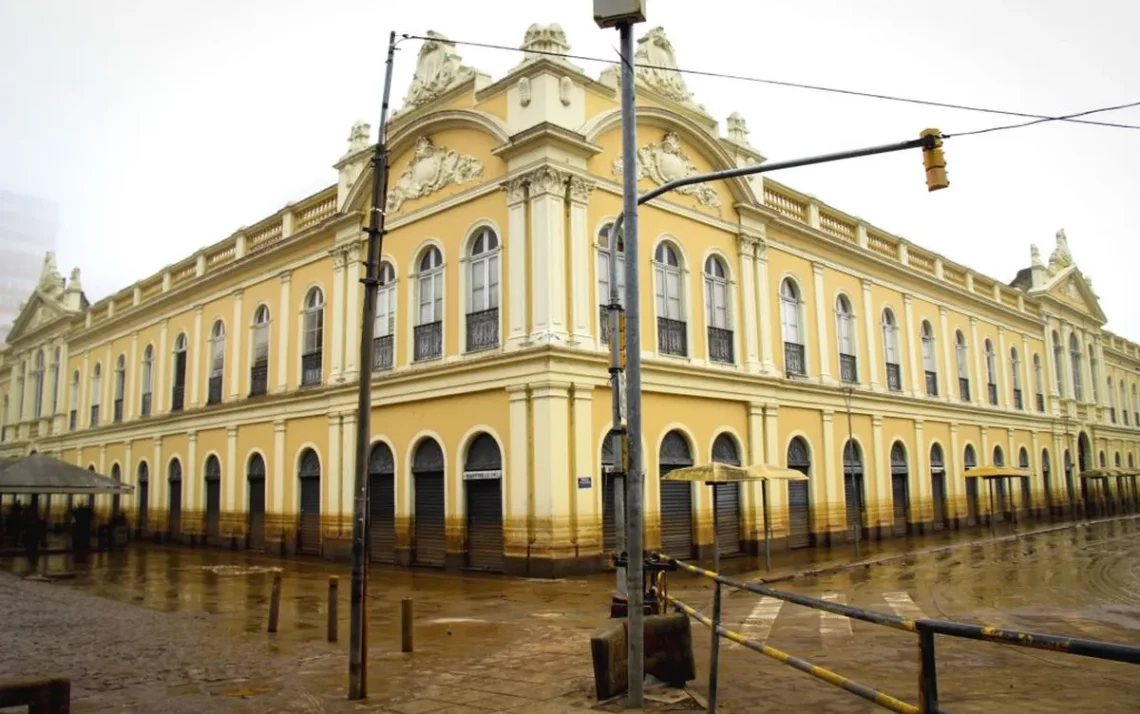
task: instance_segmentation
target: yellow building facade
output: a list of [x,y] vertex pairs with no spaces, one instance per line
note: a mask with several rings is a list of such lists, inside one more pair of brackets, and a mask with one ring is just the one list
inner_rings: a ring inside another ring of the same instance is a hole
[[[1099,466],[1134,473],[1140,454],[1140,346],[1108,332],[1094,292],[1075,264],[1062,231],[1047,262],[1033,248],[1030,265],[1008,283],[989,278],[770,178],[758,176],[689,187],[652,201],[641,213],[646,544],[680,556],[710,554],[714,508],[720,510],[725,551],[751,551],[764,536],[760,493],[748,486],[712,501],[708,488],[659,480],[669,468],[716,459],[787,464],[808,473],[807,483],[774,491],[771,515],[779,547],[819,547],[851,537],[860,522],[870,537],[972,525],[1013,507],[1042,513],[1101,495],[1084,493],[1079,472]],[[497,80],[464,65],[455,46],[438,35],[421,49],[415,78],[389,130],[392,163],[375,344],[372,427],[372,551],[376,560],[543,575],[597,570],[613,540],[608,357],[608,226],[621,210],[620,123],[616,69],[595,78],[547,53],[570,48],[560,27],[534,25],[525,34],[523,62]],[[77,269],[65,280],[50,256],[0,355],[4,457],[43,452],[131,483],[135,493],[96,507],[122,510],[143,536],[338,558],[349,552],[360,328],[362,259],[372,180],[368,126],[356,124],[333,185],[91,305],[85,300]],[[764,161],[739,114],[728,117],[723,135],[675,72],[638,68],[638,174],[642,191],[686,174]],[[971,466],[1023,465],[1035,475],[994,501],[965,474]],[[674,50],[659,28],[638,42],[644,64],[669,66]],[[1136,499],[1135,476],[1113,476],[1105,496]],[[58,497],[47,506],[60,518],[68,506]]]

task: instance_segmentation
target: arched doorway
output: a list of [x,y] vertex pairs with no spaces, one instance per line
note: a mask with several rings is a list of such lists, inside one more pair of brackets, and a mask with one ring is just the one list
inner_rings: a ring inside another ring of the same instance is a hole
[[[1021,502],[1017,511],[1027,514],[1031,511],[1032,507],[1030,479],[1027,475],[1020,478],[1021,484]],[[1028,470],[1030,467],[1030,463],[1028,451],[1025,447],[1021,447],[1019,451],[1018,462],[1020,468]]]
[[[788,481],[789,548],[804,548],[812,545],[810,500],[810,481]],[[787,466],[807,476],[811,477],[811,465],[809,448],[805,440],[796,436],[789,444],[787,452]]]
[[858,532],[860,538],[865,537],[863,512],[865,505],[864,467],[860,445],[849,439],[844,445],[844,489],[848,540],[854,540]]
[[[660,483],[660,521],[662,549],[668,555],[679,558],[691,558],[693,549],[692,524],[692,483],[685,481],[662,481]],[[694,465],[688,440],[679,432],[674,430],[667,433],[662,441],[659,452],[659,476],[663,477],[673,470]]]
[[946,492],[946,472],[944,454],[942,448],[939,444],[933,444],[930,453],[930,471],[933,518],[933,527],[935,531],[944,529],[947,525]]
[[389,446],[383,442],[377,442],[371,449],[369,457],[369,557],[373,562],[395,563],[395,505],[394,482],[395,467],[394,456]]
[[1043,449],[1041,456],[1041,466],[1044,494],[1045,513],[1051,518],[1054,513],[1054,509],[1051,478],[1052,477],[1050,457],[1048,449]]
[[168,483],[169,489],[167,534],[169,539],[180,540],[181,534],[182,499],[182,468],[179,459],[175,458],[170,461],[168,469]]
[[601,461],[602,505],[602,528],[603,550],[607,552],[613,552],[616,548],[616,511],[615,474],[619,469],[615,459],[614,442],[618,436],[618,432],[611,430],[602,442]]
[[413,457],[414,501],[414,563],[442,567],[445,563],[446,544],[445,515],[444,457],[440,445],[429,436],[420,442]]
[[[740,485],[735,482],[714,486],[717,532],[720,555],[733,555],[741,552],[740,501]],[[714,440],[712,448],[712,461],[738,466],[742,463],[735,439],[729,433],[722,433]]]
[[906,450],[901,441],[896,441],[892,446],[890,455],[891,463],[893,522],[893,535],[898,536],[905,536],[909,530],[908,518],[909,498],[909,473]]
[[206,507],[206,537],[208,542],[215,545],[220,535],[221,485],[221,466],[218,457],[211,454],[206,460],[204,472]]
[[247,548],[259,550],[264,549],[265,514],[266,508],[266,469],[263,457],[257,453],[253,453],[249,458],[247,469],[248,502],[247,519]]
[[464,465],[464,488],[466,496],[467,543],[467,567],[474,569],[502,572],[504,563],[503,546],[502,467],[501,450],[493,437],[486,433],[481,433],[469,444]]
[[[119,515],[121,507],[121,495],[116,491],[112,496],[112,518],[117,518]],[[121,482],[121,473],[119,463],[112,464],[111,477],[117,487]]]
[[977,467],[977,457],[973,445],[966,445],[963,454],[963,469],[966,475],[967,519],[967,525],[974,526],[979,523],[979,504],[978,479],[968,477],[968,472]]
[[298,474],[300,489],[300,509],[297,551],[304,554],[321,555],[321,466],[319,458],[315,451],[307,448],[301,454],[298,466]]
[[149,485],[149,471],[148,464],[144,461],[139,464],[137,468],[137,482],[138,486],[137,499],[137,528],[140,534],[145,531],[148,527]]

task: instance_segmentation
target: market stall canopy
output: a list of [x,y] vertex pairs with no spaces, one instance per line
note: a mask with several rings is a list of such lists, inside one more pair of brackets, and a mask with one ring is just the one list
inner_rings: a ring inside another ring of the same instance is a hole
[[1085,478],[1109,478],[1117,476],[1118,474],[1116,469],[1104,468],[1095,468],[1081,471],[1078,477]]
[[982,467],[972,468],[964,473],[966,478],[999,478],[1022,477],[1031,477],[1032,473],[1030,470],[1016,467],[996,466],[984,466]]
[[135,488],[78,466],[43,454],[34,454],[0,466],[0,494],[124,494],[132,493]]
[[795,480],[807,480],[807,476],[796,470],[778,466],[762,464],[743,467],[715,462],[709,464],[676,469],[663,476],[661,480],[689,481],[707,483],[734,483],[746,481]]

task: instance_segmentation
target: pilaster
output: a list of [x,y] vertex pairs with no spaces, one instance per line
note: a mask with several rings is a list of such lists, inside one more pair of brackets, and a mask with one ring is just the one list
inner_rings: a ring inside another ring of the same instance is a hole
[[566,253],[565,218],[565,197],[569,175],[549,166],[543,166],[529,174],[530,195],[529,199],[531,236],[531,297],[533,304],[533,322],[530,335],[531,342],[564,342],[568,339],[566,321],[566,286],[564,264]]
[[553,562],[548,565],[539,561],[546,559],[554,561],[567,559],[575,555],[570,540],[568,491],[569,481],[569,384],[555,382],[531,384],[531,403],[533,458],[535,473],[532,490],[534,528],[532,543],[530,568],[533,574],[544,574],[555,566]]
[[830,371],[832,364],[830,354],[830,343],[828,337],[828,302],[825,297],[824,274],[823,264],[813,262],[813,285],[817,332],[816,341],[818,345],[817,352],[820,381],[825,384],[835,385],[836,381]]
[[911,378],[911,391],[914,396],[920,397],[925,395],[924,382],[924,371],[921,380],[916,353],[917,334],[915,327],[912,295],[903,293],[903,299],[905,330],[906,356],[908,368]]
[[[357,414],[354,410],[342,413],[341,447],[341,455],[343,466],[340,479],[337,509],[339,516],[337,520],[340,536],[350,536],[353,525],[352,521],[354,510],[355,482],[357,471],[357,465],[355,447],[355,437],[357,426]],[[395,478],[394,488],[400,489],[399,478]]]
[[767,257],[767,246],[762,237],[755,244],[756,291],[757,301],[757,309],[759,313],[759,339],[761,370],[764,374],[775,375],[777,371],[773,357],[773,340],[772,313],[769,274],[769,265]]
[[[341,455],[341,446],[342,440],[341,427],[342,417],[339,411],[327,414],[328,430],[327,443],[328,447],[327,466],[322,473],[322,535],[332,537],[340,535],[339,512],[341,493],[344,489],[344,479],[345,475]],[[326,549],[329,544],[326,537],[325,542]]]
[[344,353],[344,335],[346,327],[346,307],[344,297],[345,293],[346,253],[343,248],[337,247],[329,252],[332,258],[333,266],[332,295],[331,308],[332,324],[331,363],[329,369],[329,382],[334,383],[342,381],[342,376]]
[[[772,464],[779,464],[784,462],[779,445],[779,405],[775,403],[767,403],[764,407],[765,463]],[[769,514],[772,518],[771,531],[773,536],[781,535],[781,523],[778,517],[781,511],[777,506],[779,501],[777,489],[769,487],[768,493],[769,501]],[[763,532],[763,514],[761,510],[761,532]]]
[[240,398],[241,390],[241,381],[243,358],[243,336],[245,332],[243,325],[244,308],[243,301],[243,289],[236,289],[233,294],[233,306],[232,327],[230,331],[230,354],[227,358],[230,373],[227,379],[229,386],[226,401],[235,401]]
[[[272,468],[272,479],[267,485],[266,500],[273,505],[271,513],[281,520],[285,513],[285,499],[286,459],[285,450],[286,422],[283,417],[274,421],[274,446]],[[267,527],[267,539],[269,536],[269,531]]]
[[939,306],[939,332],[943,349],[943,366],[942,370],[943,376],[943,399],[948,402],[954,401],[957,391],[957,363],[951,359],[954,337],[948,327],[948,312],[944,306]]
[[158,531],[161,524],[165,519],[155,520],[156,511],[160,510],[160,504],[166,504],[167,485],[162,457],[162,437],[153,437],[153,461],[150,466],[148,476],[148,526],[151,531]]
[[286,391],[288,384],[288,369],[290,349],[290,328],[293,312],[290,308],[290,293],[291,271],[284,271],[279,276],[281,283],[278,316],[276,324],[278,339],[278,345],[272,356],[276,363],[277,382],[275,391],[280,394]]
[[121,511],[137,526],[136,517],[137,513],[136,500],[136,494],[138,493],[137,474],[133,459],[133,441],[128,439],[125,443],[124,456],[124,462],[121,472],[121,482],[134,486],[135,492],[123,495],[121,502]]
[[193,331],[188,346],[191,356],[191,364],[187,367],[191,370],[190,390],[188,402],[190,409],[198,406],[200,402],[200,390],[201,382],[203,343],[202,327],[203,305],[195,305],[194,310]]
[[[577,546],[579,557],[590,557],[601,552],[602,540],[602,515],[598,509],[599,499],[594,495],[602,489],[602,484],[596,480],[602,477],[596,466],[598,456],[593,446],[594,432],[592,413],[593,387],[589,384],[575,383],[572,391],[573,457],[574,470],[569,474],[568,482],[573,530],[573,541]],[[581,488],[577,482],[579,478],[590,478],[590,488]]]
[[1075,389],[1075,385],[1073,381],[1072,355],[1070,349],[1070,337],[1072,333],[1070,326],[1067,323],[1061,322],[1061,338],[1062,348],[1060,351],[1062,358],[1062,363],[1060,367],[1062,374],[1062,381],[1065,395],[1072,399],[1076,399]]
[[237,482],[244,477],[237,461],[237,443],[238,429],[234,426],[228,426],[226,432],[227,440],[225,462],[224,482],[225,487],[223,496],[224,500],[222,506],[223,520],[235,520],[248,509],[238,506],[237,489]]
[[[813,490],[813,509],[816,520],[813,530],[818,533],[830,533],[832,525],[830,520],[834,504],[842,501],[842,491],[840,487],[843,482],[837,463],[837,452],[835,446],[835,436],[834,411],[826,408],[822,413],[822,459],[818,459],[822,465],[821,472],[813,473],[813,481],[821,482]],[[838,493],[831,492],[836,488],[840,488]]]
[[569,212],[570,244],[569,252],[571,289],[571,341],[587,348],[593,348],[594,341],[591,329],[593,313],[592,309],[594,289],[590,279],[591,273],[589,266],[592,244],[588,223],[588,210],[589,196],[595,185],[576,176],[570,176],[568,181],[570,208]]
[[914,419],[915,440],[913,461],[914,469],[911,477],[911,490],[918,498],[912,499],[911,512],[908,516],[909,520],[913,523],[919,524],[919,529],[924,530],[933,520],[933,510],[932,491],[928,461],[928,449],[924,431],[924,419]]
[[869,525],[873,527],[890,529],[893,518],[889,473],[889,461],[886,457],[883,429],[883,417],[875,413],[872,417],[872,446],[874,458],[874,465],[873,470],[868,470],[874,480],[871,490],[876,494],[876,501],[873,513],[873,519]]
[[183,505],[182,530],[187,533],[195,533],[199,530],[200,520],[199,516],[203,509],[203,505],[199,501],[198,494],[203,486],[199,482],[202,475],[198,465],[197,450],[197,432],[192,430],[187,433],[188,441],[186,461],[183,465],[182,480],[185,498]]
[[[354,381],[358,378],[359,372],[360,331],[357,326],[363,315],[361,258],[362,248],[359,238],[354,236],[349,244],[345,246],[346,255],[344,308],[346,316],[344,365],[343,376],[345,380]],[[394,349],[393,356],[399,353]]]
[[979,338],[977,318],[970,317],[970,350],[974,357],[974,373],[975,377],[972,381],[974,385],[971,396],[975,407],[980,406],[982,402],[981,395],[989,387],[986,387],[988,377],[984,365],[984,344]]
[[[747,452],[748,462],[754,464],[767,463],[764,435],[764,405],[760,402],[750,402],[748,406],[747,437],[748,441]],[[747,482],[743,489],[747,495],[747,508],[748,520],[745,527],[744,539],[752,544],[759,544],[763,539],[763,523],[760,484],[753,482]]]
[[527,207],[528,181],[527,177],[517,177],[507,182],[504,187],[507,193],[508,211],[507,237],[505,243],[508,279],[508,324],[507,347],[520,347],[528,341],[529,329],[529,286],[527,266],[528,262]]
[[877,321],[875,315],[872,293],[872,285],[869,280],[863,279],[861,285],[862,289],[863,315],[863,322],[865,329],[865,342],[867,346],[867,360],[866,371],[870,388],[874,391],[881,392],[883,387],[879,379],[880,364],[877,347],[876,332]]
[[760,364],[758,356],[755,273],[755,239],[749,236],[739,235],[737,239],[739,271],[741,278],[741,300],[743,319],[736,322],[743,325],[744,329],[745,358],[744,363],[747,372],[754,373],[760,371]]
[[946,461],[947,476],[946,489],[949,506],[948,516],[956,525],[963,512],[960,507],[960,501],[964,501],[964,477],[962,469],[962,456],[959,441],[959,427],[957,423],[951,423],[949,428],[950,434],[950,447],[948,452],[943,455]]
[[[113,388],[116,377],[116,366],[109,343],[105,350],[104,356],[102,378],[100,386],[100,407],[100,424],[108,424],[113,422]],[[26,380],[30,383],[34,380]]]
[[529,495],[533,478],[531,464],[529,399],[528,386],[524,383],[508,386],[510,435],[508,448],[509,478],[506,483],[507,488],[504,529],[505,557],[516,560],[515,573],[525,573],[530,547],[530,518]]
[[1029,338],[1027,334],[1022,334],[1021,355],[1023,407],[1028,412],[1036,412],[1037,408],[1036,401],[1037,388],[1036,377],[1033,370],[1033,354],[1030,350]]
[[171,359],[167,344],[168,324],[168,319],[164,318],[160,324],[160,328],[158,349],[153,353],[152,378],[154,380],[152,392],[152,414],[157,415],[165,414],[167,410],[166,406],[168,402],[164,378],[167,366]]
[[124,420],[132,420],[135,416],[139,401],[137,385],[141,385],[141,367],[138,356],[138,331],[134,330],[131,335],[129,361],[126,367],[124,390],[124,404],[123,408]]
[[1000,382],[998,390],[999,402],[999,408],[1012,409],[1012,373],[1011,354],[1007,348],[1004,328],[998,327],[998,348],[999,352],[997,356],[998,377]]

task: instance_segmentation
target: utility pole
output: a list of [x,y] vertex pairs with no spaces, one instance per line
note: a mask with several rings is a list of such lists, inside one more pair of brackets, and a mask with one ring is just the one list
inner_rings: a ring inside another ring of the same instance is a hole
[[371,430],[370,425],[374,327],[380,258],[382,254],[389,167],[386,135],[396,36],[394,30],[390,35],[387,55],[381,114],[377,140],[372,159],[373,179],[367,249],[364,261],[365,269],[360,351],[356,443],[356,471],[354,475],[354,509],[353,516],[352,575],[350,596],[349,699],[364,699],[367,695],[367,644],[366,599],[368,554],[367,541],[369,506],[368,454]]

